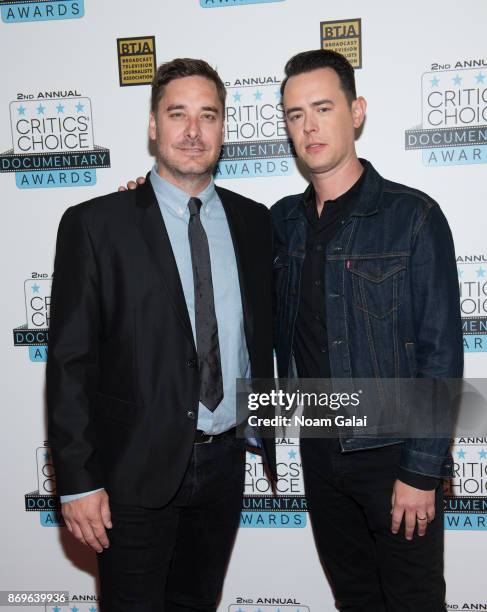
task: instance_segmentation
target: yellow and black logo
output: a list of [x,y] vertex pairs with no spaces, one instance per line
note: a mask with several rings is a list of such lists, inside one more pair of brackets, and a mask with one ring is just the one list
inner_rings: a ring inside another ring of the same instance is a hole
[[354,68],[362,68],[361,20],[361,18],[356,19],[325,21],[320,23],[321,48],[335,51],[340,53],[346,57]]
[[151,84],[156,70],[155,36],[147,36],[142,37],[121,38],[117,39],[117,45],[120,86],[129,86]]

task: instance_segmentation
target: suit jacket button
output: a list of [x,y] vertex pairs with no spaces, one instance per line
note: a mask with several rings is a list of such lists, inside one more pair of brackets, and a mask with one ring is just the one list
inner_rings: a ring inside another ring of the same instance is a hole
[[196,417],[195,412],[191,410],[187,412],[187,417],[192,420],[194,420]]
[[187,360],[186,365],[191,368],[197,367],[196,366],[196,360],[192,359],[188,359],[190,360]]

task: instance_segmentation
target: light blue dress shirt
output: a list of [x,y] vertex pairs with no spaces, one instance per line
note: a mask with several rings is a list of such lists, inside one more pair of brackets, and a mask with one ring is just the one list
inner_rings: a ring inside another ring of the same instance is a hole
[[[199,402],[197,428],[209,434],[220,434],[236,425],[236,378],[250,378],[250,361],[245,338],[243,312],[237,266],[233,243],[224,209],[212,179],[209,184],[197,197],[203,202],[200,213],[201,222],[208,238],[214,294],[215,309],[218,327],[224,395],[223,399],[213,413],[204,406]],[[164,221],[176,262],[195,339],[195,307],[193,273],[188,233],[189,215],[188,202],[191,196],[158,175],[155,165],[151,172],[150,178]],[[84,493],[61,496],[61,502],[71,501],[102,489],[98,489]]]

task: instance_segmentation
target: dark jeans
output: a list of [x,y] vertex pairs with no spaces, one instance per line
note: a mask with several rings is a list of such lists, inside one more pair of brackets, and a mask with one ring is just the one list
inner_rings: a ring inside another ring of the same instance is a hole
[[315,540],[322,562],[330,580],[339,610],[349,612],[444,612],[445,586],[443,575],[443,494],[441,484],[436,492],[436,518],[428,527],[425,536],[420,537],[415,533],[412,542],[404,538],[404,522],[397,536],[391,533],[391,496],[401,453],[402,444],[341,454],[337,440],[301,439],[301,453],[305,489]]
[[113,529],[109,530],[110,547],[98,555],[101,587],[101,608],[103,612],[187,612],[194,611],[215,612],[239,522],[243,490],[245,449],[244,440],[235,438],[235,430],[216,438],[213,442],[195,445],[189,466],[178,493],[168,505],[155,509],[111,503]]

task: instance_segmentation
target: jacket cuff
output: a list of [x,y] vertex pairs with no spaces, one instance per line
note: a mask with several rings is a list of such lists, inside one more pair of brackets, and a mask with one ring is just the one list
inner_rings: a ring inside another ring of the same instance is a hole
[[397,477],[400,481],[408,485],[418,489],[426,491],[435,490],[440,483],[440,479],[435,477],[425,475],[411,472],[403,468],[399,467]]

